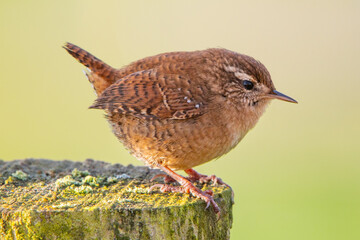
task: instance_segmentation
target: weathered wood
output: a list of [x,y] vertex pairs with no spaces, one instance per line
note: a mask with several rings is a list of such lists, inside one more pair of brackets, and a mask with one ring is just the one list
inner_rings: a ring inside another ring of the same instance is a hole
[[216,216],[211,208],[205,209],[206,204],[202,201],[191,197],[187,194],[154,192],[148,193],[149,186],[153,184],[148,181],[160,170],[152,170],[146,167],[123,166],[119,164],[112,164],[88,159],[84,162],[58,161],[35,159],[27,159],[8,162],[0,161],[0,239],[148,239],[229,239],[230,229],[232,222],[232,206],[230,189],[221,186],[197,185],[203,189],[211,189],[214,193],[216,201],[222,212],[220,219],[216,222]]

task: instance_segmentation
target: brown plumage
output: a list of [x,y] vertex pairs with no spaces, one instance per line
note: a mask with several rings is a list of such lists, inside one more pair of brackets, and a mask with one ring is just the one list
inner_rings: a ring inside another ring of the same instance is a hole
[[[212,205],[217,213],[219,210],[211,195],[194,187],[189,180],[194,181],[207,181],[212,180],[224,184],[220,179],[199,174],[195,172],[192,168],[225,154],[238,144],[248,131],[255,125],[270,100],[274,98],[292,102],[296,101],[276,91],[269,73],[263,65],[251,57],[233,52],[225,49],[212,49],[190,52],[178,52],[166,53],[142,59],[120,69],[114,69],[84,50],[68,42],[64,47],[71,55],[91,70],[86,74],[94,87],[98,96],[97,101],[89,108],[104,109],[115,134],[118,138],[136,157],[152,167],[159,167],[182,185],[180,188],[167,185],[157,185],[163,191],[174,191],[189,192]],[[190,177],[186,179],[177,174],[172,170],[185,170]]]

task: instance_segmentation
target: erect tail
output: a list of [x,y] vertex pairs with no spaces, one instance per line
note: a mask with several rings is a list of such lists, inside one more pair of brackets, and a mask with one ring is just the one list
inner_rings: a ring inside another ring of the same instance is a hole
[[93,85],[98,95],[109,86],[115,82],[117,77],[117,69],[113,68],[88,52],[77,46],[71,43],[67,43],[62,47],[70,54],[81,63],[90,69],[90,72],[86,74],[90,81]]

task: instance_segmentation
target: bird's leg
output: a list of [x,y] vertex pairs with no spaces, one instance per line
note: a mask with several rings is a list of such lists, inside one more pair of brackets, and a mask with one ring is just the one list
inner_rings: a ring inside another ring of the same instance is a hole
[[220,209],[216,203],[211,195],[212,192],[202,191],[198,188],[193,185],[189,180],[181,176],[173,171],[169,168],[165,166],[158,165],[157,167],[158,167],[166,173],[172,178],[178,182],[181,186],[172,186],[164,184],[156,184],[151,187],[150,186],[149,192],[151,192],[154,188],[159,187],[161,192],[173,192],[190,193],[195,197],[199,198],[205,201],[207,204],[206,208],[208,208],[211,204],[215,212],[218,216],[219,218],[220,213]]
[[207,183],[211,181],[213,182],[213,185],[217,185],[217,184],[226,186],[226,187],[230,188],[230,189],[232,193],[232,200],[234,203],[234,193],[232,189],[229,185],[222,181],[222,179],[217,177],[214,175],[207,176],[199,173],[193,169],[188,169],[184,171],[190,176],[187,179],[193,182],[199,181],[201,183]]

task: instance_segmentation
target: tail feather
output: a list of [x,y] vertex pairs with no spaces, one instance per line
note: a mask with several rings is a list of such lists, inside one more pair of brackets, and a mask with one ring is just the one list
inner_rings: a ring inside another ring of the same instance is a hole
[[89,68],[90,71],[86,74],[90,82],[92,83],[97,94],[100,95],[103,91],[117,80],[117,71],[119,70],[113,68],[83,49],[75,45],[70,43],[66,43],[63,47],[72,56],[85,66]]

